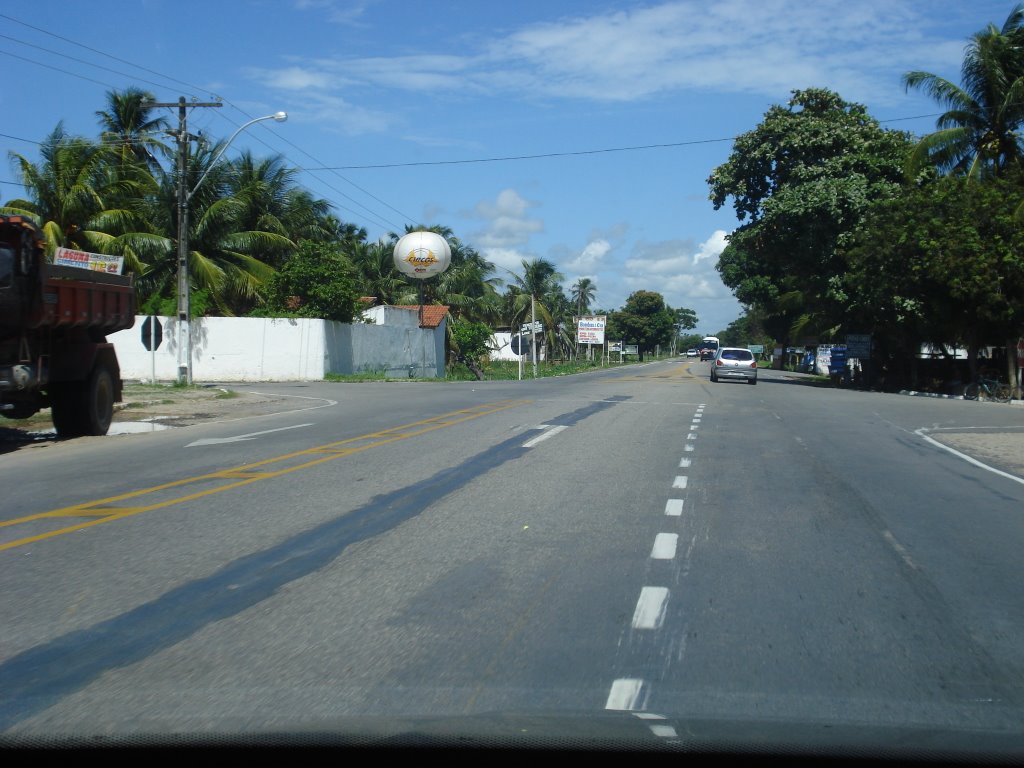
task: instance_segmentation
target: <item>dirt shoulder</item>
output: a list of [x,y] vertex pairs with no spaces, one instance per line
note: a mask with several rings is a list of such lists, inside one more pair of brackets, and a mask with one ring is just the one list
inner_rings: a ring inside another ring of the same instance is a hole
[[[145,431],[147,423],[153,431],[165,427],[182,427],[204,422],[237,419],[291,410],[297,407],[295,398],[240,391],[217,385],[185,387],[126,383],[123,394],[123,402],[115,404],[110,434]],[[56,441],[49,409],[45,409],[28,419],[20,420],[0,419],[0,454],[26,446],[49,443]]]
[[929,437],[951,448],[996,468],[1024,478],[1024,430],[995,430],[949,431],[934,431],[929,433]]
[[186,426],[207,421],[262,415],[295,408],[295,400],[287,397],[241,391],[218,385],[186,387],[134,384],[126,385],[123,395],[123,402],[116,405],[113,420],[115,424],[127,422],[154,422],[177,426]]

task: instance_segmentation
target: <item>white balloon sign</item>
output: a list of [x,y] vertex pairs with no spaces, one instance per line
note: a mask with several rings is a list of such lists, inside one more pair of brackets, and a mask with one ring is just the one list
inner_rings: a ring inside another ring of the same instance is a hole
[[447,270],[451,260],[451,250],[445,238],[431,231],[416,231],[407,234],[400,239],[395,247],[393,256],[395,267],[405,275],[418,279],[425,279]]

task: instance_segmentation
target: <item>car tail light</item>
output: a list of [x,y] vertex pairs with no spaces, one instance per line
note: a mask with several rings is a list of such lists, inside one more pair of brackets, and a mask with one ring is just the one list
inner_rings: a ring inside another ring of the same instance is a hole
[[757,364],[756,361],[753,361],[750,366],[751,368],[755,369],[757,368]]
[[722,360],[721,359],[717,359],[719,360],[716,360],[716,366],[723,366],[724,364]]

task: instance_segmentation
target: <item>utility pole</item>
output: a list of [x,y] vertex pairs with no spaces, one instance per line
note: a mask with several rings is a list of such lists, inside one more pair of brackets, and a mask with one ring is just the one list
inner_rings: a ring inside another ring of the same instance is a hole
[[192,372],[190,328],[190,288],[188,232],[189,226],[187,176],[190,142],[200,138],[187,132],[187,111],[189,107],[219,108],[223,105],[218,102],[187,102],[183,95],[174,103],[147,102],[145,106],[152,107],[178,108],[179,127],[176,131],[172,130],[167,133],[176,139],[178,151],[177,168],[178,274],[177,318],[178,322],[178,382],[192,384]]

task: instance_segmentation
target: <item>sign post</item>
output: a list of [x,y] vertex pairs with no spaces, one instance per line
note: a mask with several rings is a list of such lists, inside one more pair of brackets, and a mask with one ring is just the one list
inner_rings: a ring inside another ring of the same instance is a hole
[[141,339],[145,349],[151,352],[151,383],[155,384],[155,355],[156,349],[162,344],[163,332],[162,325],[158,317],[152,316],[147,316],[141,327]]

